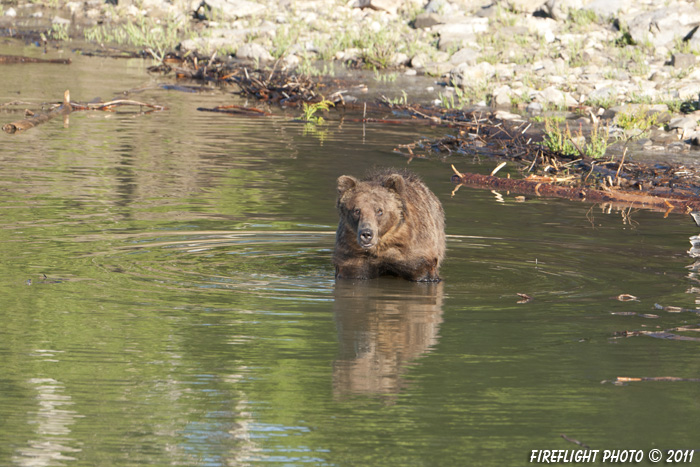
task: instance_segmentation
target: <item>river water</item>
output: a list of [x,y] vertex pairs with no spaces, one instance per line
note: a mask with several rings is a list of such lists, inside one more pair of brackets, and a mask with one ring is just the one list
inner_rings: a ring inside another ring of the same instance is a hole
[[[68,88],[74,101],[109,100],[139,88],[130,98],[168,106],[166,111],[148,114],[126,107],[115,113],[74,112],[67,125],[58,118],[19,135],[0,134],[0,238],[0,465],[36,466],[141,465],[506,466],[527,464],[533,449],[581,449],[574,439],[594,449],[696,449],[700,422],[700,383],[691,381],[615,381],[619,378],[700,378],[700,333],[676,332],[689,340],[622,335],[623,331],[663,331],[700,322],[694,311],[700,291],[687,240],[700,230],[685,216],[543,199],[518,200],[511,194],[464,188],[452,195],[450,163],[463,171],[489,172],[497,162],[455,155],[410,160],[392,151],[397,145],[443,135],[451,129],[331,121],[319,128],[292,120],[300,112],[272,109],[273,117],[252,118],[197,111],[198,107],[246,103],[227,88],[191,93],[165,89],[172,79],[147,74],[145,61],[74,57],[73,65],[2,65],[0,100],[59,101]],[[447,218],[448,250],[440,284],[425,285],[394,279],[335,283],[331,261],[335,223],[335,179],[342,174],[360,175],[374,166],[408,167],[418,173],[443,202]],[[2,110],[2,124],[22,118],[22,114]],[[37,54],[36,50],[14,48],[1,53]],[[655,305],[685,309],[675,314]]]

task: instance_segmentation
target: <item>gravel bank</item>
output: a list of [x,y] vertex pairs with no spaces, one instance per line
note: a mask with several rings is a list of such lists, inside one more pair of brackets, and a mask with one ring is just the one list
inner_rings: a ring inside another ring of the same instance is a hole
[[389,86],[413,76],[430,77],[430,86],[422,96],[428,103],[449,108],[483,105],[499,110],[499,118],[518,118],[518,114],[534,117],[554,111],[577,111],[578,118],[595,124],[600,117],[614,124],[613,132],[646,137],[645,145],[656,150],[686,150],[700,143],[699,113],[700,75],[696,54],[700,51],[700,9],[694,2],[639,0],[500,0],[372,0],[328,1],[314,0],[150,0],[74,1],[51,0],[51,8],[33,3],[2,2],[0,24],[5,32],[25,28],[45,31],[50,39],[84,38],[98,46],[119,45],[146,48],[159,58],[168,50],[195,51],[204,55],[230,56],[297,71],[309,75],[328,75],[345,66],[377,69],[375,80]]

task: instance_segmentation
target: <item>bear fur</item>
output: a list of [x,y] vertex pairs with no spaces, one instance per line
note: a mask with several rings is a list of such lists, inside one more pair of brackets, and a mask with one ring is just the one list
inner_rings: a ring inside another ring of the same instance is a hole
[[444,211],[439,200],[415,174],[404,170],[388,169],[371,174],[362,180],[346,175],[338,177],[338,191],[337,206],[340,219],[337,231],[333,260],[336,270],[336,278],[369,279],[384,275],[394,275],[413,281],[440,281],[439,270],[445,252]]

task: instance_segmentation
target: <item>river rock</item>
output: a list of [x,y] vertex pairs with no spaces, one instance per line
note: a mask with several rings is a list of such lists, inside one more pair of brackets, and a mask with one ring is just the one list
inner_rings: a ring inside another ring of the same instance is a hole
[[259,44],[255,43],[247,43],[240,46],[236,52],[236,58],[249,59],[259,61],[269,61],[273,60],[273,58],[269,51],[263,46]]
[[447,15],[452,14],[455,8],[452,4],[446,0],[431,0],[426,4],[424,9],[426,13],[433,14]]
[[466,63],[458,65],[449,71],[448,78],[450,83],[456,87],[468,88],[480,83],[484,83],[493,77],[496,71],[494,66],[487,62],[482,62],[472,66]]
[[592,11],[602,18],[606,18],[615,17],[620,12],[630,11],[633,0],[595,0],[588,2],[585,6],[585,8]]
[[532,115],[538,115],[542,113],[544,109],[544,106],[539,102],[532,102],[527,105],[526,110],[526,111]]
[[438,45],[440,50],[444,51],[454,47],[462,47],[467,45],[476,41],[476,34],[488,31],[488,18],[471,17],[465,19],[458,23],[453,23],[437,25],[432,29],[437,31],[440,37]]
[[393,67],[405,66],[409,64],[411,60],[408,55],[402,52],[396,52],[389,60],[389,65]]
[[424,68],[425,64],[429,62],[430,61],[428,55],[423,53],[419,53],[412,57],[408,65],[415,69],[420,69]]
[[671,130],[677,129],[681,130],[685,132],[689,130],[695,130],[698,124],[697,119],[692,117],[680,117],[671,119],[668,123],[668,129]]
[[476,10],[475,14],[477,17],[490,18],[494,17],[498,14],[500,6],[496,3],[490,3],[492,4],[484,5]]
[[443,76],[449,73],[451,69],[452,65],[448,62],[437,60],[435,61],[426,62],[423,67],[424,72],[429,75],[436,76]]
[[691,5],[683,4],[677,4],[671,6],[641,13],[631,17],[625,17],[629,28],[629,32],[634,42],[643,43],[649,40],[655,47],[666,46],[672,46],[677,37],[683,38],[689,34],[700,21],[700,10]]
[[591,101],[612,99],[616,98],[618,93],[614,86],[606,86],[595,90],[591,91],[588,96],[588,100]]
[[546,0],[501,0],[498,2],[501,6],[513,11],[531,14],[542,7]]
[[535,94],[534,99],[544,104],[548,104],[568,107],[577,105],[577,102],[569,95],[552,86],[550,86]]
[[510,107],[511,103],[512,89],[507,85],[502,85],[494,89],[492,93],[493,96],[492,101],[492,106],[499,107]]
[[197,51],[208,54],[212,53],[219,49],[229,47],[234,47],[244,42],[250,30],[246,29],[211,28],[208,37],[198,37],[182,41],[178,47],[182,51]]
[[286,69],[295,69],[301,63],[301,59],[297,55],[293,54],[289,54],[282,57],[281,60],[282,67]]
[[[178,9],[170,2],[162,0],[141,0],[140,5],[143,10],[147,11],[149,16],[156,17],[166,17],[169,15],[176,16]],[[80,2],[83,9],[86,9],[90,2]]]
[[678,97],[682,100],[697,99],[700,92],[700,84],[696,83],[692,83],[694,84],[689,84],[682,87],[678,90]]
[[85,6],[82,2],[72,1],[65,4],[65,8],[70,11],[71,15],[80,16],[82,16],[83,11],[85,7]]
[[696,146],[700,146],[700,132],[696,131],[692,132],[689,136],[690,142],[691,145]]
[[675,68],[681,69],[688,68],[696,64],[696,56],[692,54],[686,53],[676,53],[671,56],[671,65]]
[[356,0],[352,7],[364,9],[369,8],[373,10],[384,11],[388,12],[392,14],[397,14],[398,9],[401,5],[401,0]]
[[667,104],[656,104],[652,105],[644,104],[623,104],[608,108],[603,114],[603,118],[608,119],[617,119],[618,114],[636,114],[642,112],[646,115],[659,114],[665,113],[669,110]]
[[206,54],[210,54],[219,49],[230,46],[232,43],[230,39],[222,37],[196,37],[198,38],[188,39],[181,42],[178,47],[182,51],[197,51]]
[[70,19],[63,18],[59,16],[55,16],[52,20],[52,24],[57,25],[68,25],[72,24]]
[[349,48],[342,51],[338,51],[335,55],[335,60],[342,62],[359,62],[363,52],[361,49],[352,47],[354,48]]
[[450,58],[450,63],[454,65],[458,65],[464,63],[471,65],[475,65],[479,56],[479,52],[471,48],[463,48],[454,53]]
[[[219,15],[228,20],[233,20],[252,16],[263,13],[266,9],[265,5],[246,0],[202,0],[194,9],[196,17],[204,19],[211,19],[211,17]],[[216,10],[216,14],[212,15],[212,10]]]
[[531,16],[527,16],[521,20],[523,26],[527,28],[529,32],[535,34],[544,39],[546,43],[550,43],[554,42],[556,38],[555,31],[558,26],[556,21],[551,18],[546,18]]
[[436,25],[444,23],[444,22],[439,14],[427,12],[424,12],[419,14],[413,22],[413,26],[417,29],[423,29],[430,28]]
[[523,119],[522,116],[503,110],[497,110],[493,115],[496,120],[520,121],[524,120]]
[[422,69],[426,74],[434,76],[442,76],[448,73],[454,66],[449,61],[449,56],[447,53],[439,51],[432,57],[424,53],[419,53],[411,59],[409,65],[415,69]]
[[562,6],[562,2],[558,0],[547,0],[542,8],[544,12],[551,18],[558,21],[567,19],[567,13]]

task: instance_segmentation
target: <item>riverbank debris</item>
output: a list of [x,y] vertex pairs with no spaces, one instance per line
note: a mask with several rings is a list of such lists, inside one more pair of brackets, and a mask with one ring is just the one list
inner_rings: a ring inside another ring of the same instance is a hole
[[[26,110],[27,118],[3,125],[2,130],[9,134],[13,134],[31,129],[56,117],[61,116],[64,118],[64,125],[68,124],[69,114],[75,111],[85,111],[89,110],[114,112],[117,107],[126,106],[135,106],[149,108],[149,112],[166,110],[167,108],[163,106],[127,99],[119,99],[106,102],[89,103],[83,104],[70,101],[70,90],[64,91],[64,98],[62,103],[54,105],[51,109],[45,112],[34,112]],[[8,103],[7,105],[16,104],[14,103]]]
[[[188,53],[181,55],[171,53],[166,56],[162,63],[149,69],[151,73],[174,74],[177,79],[183,79],[235,85],[239,88],[238,94],[278,105],[297,107],[303,102],[313,103],[324,99],[316,90],[324,85],[302,74],[277,69],[277,63],[270,69],[262,69],[246,63],[219,59],[215,54],[210,57],[204,57],[194,53]],[[337,95],[337,101],[342,100],[342,95]]]
[[605,380],[601,382],[601,384],[610,383],[614,385],[624,385],[631,382],[700,382],[700,378],[687,378],[667,376],[655,377],[633,377],[619,376],[614,380]]
[[44,59],[31,57],[12,55],[0,55],[0,64],[4,65],[7,64],[22,64],[35,63],[58,64],[71,64],[71,59]]
[[231,105],[223,105],[212,108],[208,108],[200,107],[196,109],[199,111],[223,113],[233,115],[243,116],[260,117],[267,117],[272,116],[272,114],[263,110],[257,108],[251,107],[247,107],[230,104]]
[[[546,129],[524,118],[508,119],[501,112],[481,107],[465,110],[434,108],[393,101],[385,97],[374,103],[359,102],[344,96],[353,85],[334,78],[314,78],[278,67],[282,62],[278,61],[268,70],[236,60],[199,56],[196,52],[182,55],[170,54],[161,64],[148,70],[164,74],[173,73],[179,79],[189,79],[239,87],[238,94],[283,107],[299,107],[329,100],[341,111],[340,121],[386,124],[436,125],[456,129],[458,133],[433,140],[423,139],[412,143],[398,145],[393,152],[410,159],[428,157],[432,153],[449,156],[462,155],[481,159],[485,157],[511,162],[506,170],[498,166],[491,176],[458,173],[451,179],[457,184],[453,197],[462,185],[546,197],[555,197],[662,211],[665,215],[700,211],[700,171],[692,167],[672,164],[647,164],[630,160],[625,146],[621,157],[589,152],[590,148],[574,140],[584,136],[581,127],[575,135],[568,131],[559,132],[562,139],[576,150],[568,151],[558,150],[546,141]],[[596,148],[605,152],[608,147],[607,133],[598,136],[604,123],[596,116],[591,132],[598,135]],[[212,109],[201,107],[201,111],[257,115],[254,111],[219,106]],[[347,110],[362,110],[362,119],[344,115]],[[499,169],[507,173],[503,178],[495,175]]]
[[[462,173],[453,168],[452,180],[456,185],[453,196],[461,186],[526,194],[533,194],[539,197],[554,197],[663,211],[667,217],[671,212],[684,214],[696,212],[700,202],[700,171],[694,167],[668,163],[647,164],[630,160],[627,156],[627,145],[623,148],[621,156],[593,157],[580,150],[568,154],[554,150],[544,143],[545,133],[526,121],[505,121],[496,119],[493,113],[481,110],[470,111],[444,111],[440,121],[442,125],[459,129],[458,134],[445,136],[436,140],[422,140],[398,146],[394,151],[409,158],[426,157],[431,153],[448,156],[470,156],[474,158],[491,158],[500,162],[490,175]],[[494,175],[503,168],[503,161],[512,162],[511,169],[502,178]],[[414,112],[414,116],[428,117]]]
[[636,207],[660,211],[667,214],[674,210],[681,213],[700,210],[700,197],[681,193],[665,192],[665,196],[647,191],[632,191],[609,188],[605,190],[573,185],[560,185],[561,180],[554,177],[531,175],[521,179],[500,177],[473,173],[452,174],[452,180],[456,185],[519,193],[524,194],[533,194],[539,197],[552,197],[597,203],[606,203],[622,205],[626,207]]

